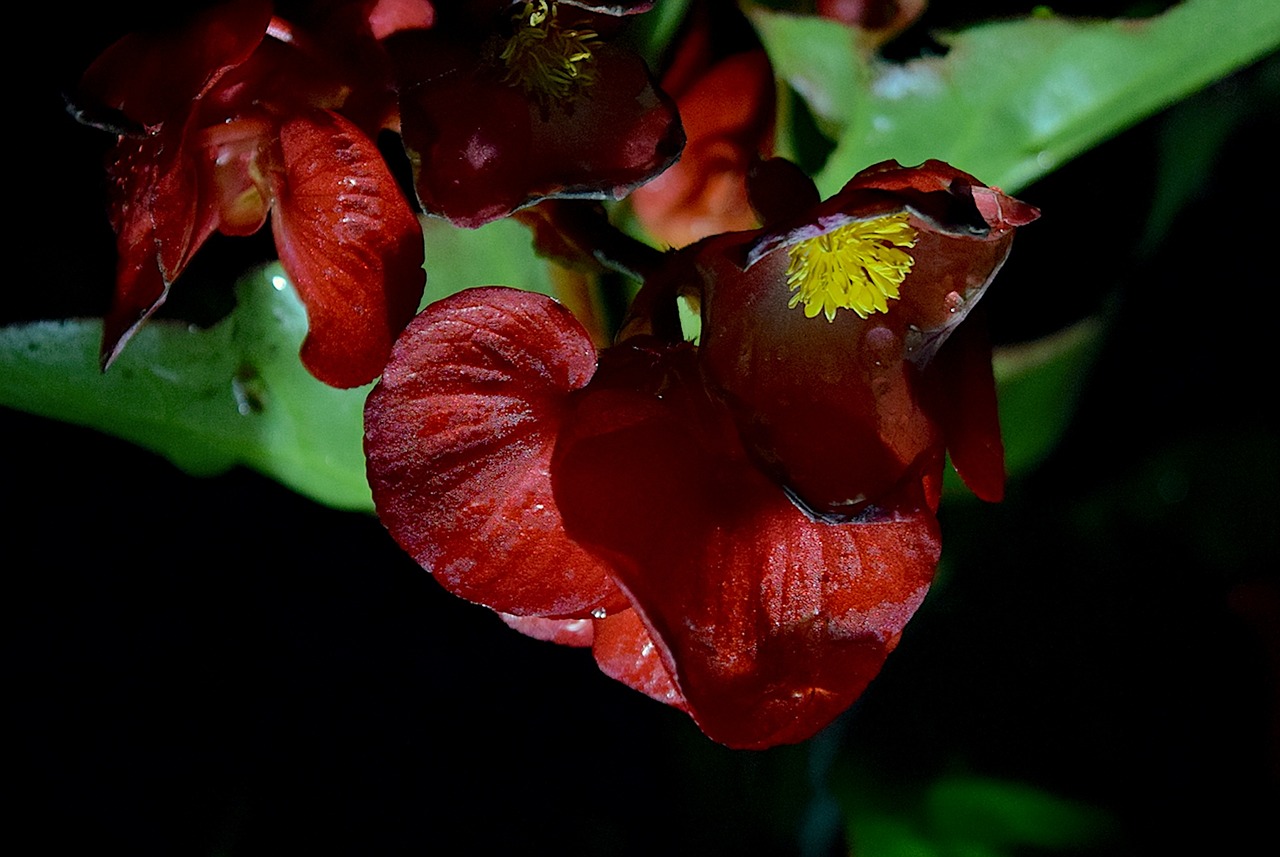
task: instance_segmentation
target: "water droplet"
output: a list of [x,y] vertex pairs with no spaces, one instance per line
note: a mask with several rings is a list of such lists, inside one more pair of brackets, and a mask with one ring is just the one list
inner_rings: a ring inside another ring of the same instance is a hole
[[599,607],[591,610],[591,616],[597,619],[602,619],[607,616],[607,612],[603,607]]
[[963,297],[956,291],[952,291],[947,293],[944,299],[944,305],[949,313],[955,313],[963,305],[964,301]]

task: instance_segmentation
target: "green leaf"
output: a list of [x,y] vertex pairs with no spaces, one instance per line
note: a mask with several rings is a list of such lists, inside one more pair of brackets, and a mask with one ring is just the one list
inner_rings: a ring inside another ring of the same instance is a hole
[[644,58],[651,70],[661,73],[660,64],[667,54],[673,38],[684,20],[690,0],[663,0],[654,4],[653,8],[642,14],[628,17],[629,26],[623,31],[622,38]]
[[1047,16],[982,25],[940,38],[949,49],[944,57],[925,57],[902,64],[880,61],[859,48],[849,30],[838,23],[753,9],[749,11],[780,77],[805,99],[837,146],[816,181],[825,195],[833,192],[862,167],[893,157],[906,165],[937,157],[1013,193],[1080,153],[1225,74],[1280,47],[1280,5],[1271,0],[1188,0],[1151,19],[1086,21]]
[[1059,797],[1024,784],[974,776],[948,776],[932,784],[926,799],[926,815],[939,840],[952,844],[949,853],[956,853],[961,844],[989,849],[991,854],[1018,853],[1004,850],[1032,846],[1045,849],[1076,848],[1105,839],[1113,833],[1113,823],[1108,815],[1097,808]]
[[999,348],[994,354],[993,363],[998,389],[1000,415],[1005,444],[1007,469],[1011,476],[1026,473],[1040,463],[1056,445],[1065,431],[1081,390],[1095,359],[1103,330],[1101,319],[1085,319],[1071,327],[1036,342]]
[[539,258],[533,249],[529,230],[513,219],[496,221],[474,230],[455,227],[442,219],[428,218],[423,220],[428,279],[423,306],[467,288],[491,285],[503,285],[553,296],[553,289],[545,261]]
[[[192,474],[213,475],[237,465],[248,466],[321,503],[342,509],[372,510],[362,449],[364,402],[370,387],[338,391],[315,380],[301,365],[297,354],[307,329],[306,314],[278,264],[246,276],[238,285],[236,310],[208,331],[173,321],[152,320],[142,327],[107,373],[98,370],[98,349],[103,324],[98,320],[42,322],[0,329],[0,405],[101,430],[155,451]],[[545,265],[532,251],[528,231],[515,221],[496,222],[478,230],[459,230],[439,220],[424,223],[429,271],[427,302],[470,286],[505,284],[550,294],[551,286]]]
[[239,464],[249,466],[322,503],[346,509],[371,509],[362,453],[362,410],[369,387],[337,391],[312,378],[299,361],[298,350],[306,330],[306,314],[277,264],[245,277],[238,286],[238,306],[229,317],[206,331],[173,321],[154,320],[143,326],[108,372],[98,370],[98,349],[103,326],[99,320],[40,322],[0,329],[0,404],[67,422],[93,427],[157,452],[191,474],[212,475]]

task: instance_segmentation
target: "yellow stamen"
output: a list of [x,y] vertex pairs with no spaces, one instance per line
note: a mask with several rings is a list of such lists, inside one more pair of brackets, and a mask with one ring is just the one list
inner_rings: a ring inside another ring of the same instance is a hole
[[500,55],[508,70],[503,82],[520,87],[543,102],[567,100],[594,82],[594,59],[590,48],[599,42],[599,36],[592,30],[562,28],[558,22],[556,5],[545,0],[531,0],[515,18],[516,30]]
[[823,312],[829,322],[834,320],[837,309],[851,309],[863,319],[876,312],[888,312],[888,300],[899,298],[899,288],[915,261],[905,249],[916,246],[916,231],[908,224],[909,214],[903,212],[871,220],[851,222],[822,235],[800,241],[789,248],[790,262],[787,272],[787,281],[793,294],[787,306],[794,308],[803,302],[806,317],[812,318]]

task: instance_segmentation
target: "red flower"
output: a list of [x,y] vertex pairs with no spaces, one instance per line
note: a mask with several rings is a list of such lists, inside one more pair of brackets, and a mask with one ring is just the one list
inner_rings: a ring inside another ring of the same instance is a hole
[[343,387],[369,382],[380,372],[395,337],[416,311],[425,282],[421,229],[369,135],[393,118],[394,102],[367,16],[374,10],[380,29],[413,20],[408,0],[330,4],[312,13],[306,27],[273,18],[268,0],[237,0],[204,13],[180,33],[164,36],[130,35],[108,49],[84,75],[83,95],[122,114],[127,123],[107,166],[113,182],[111,216],[120,254],[115,299],[103,325],[102,364],[109,365],[138,326],[157,309],[196,251],[214,231],[243,236],[259,230],[270,213],[278,253],[307,310],[310,330],[300,355],[310,371],[326,383]]
[[397,64],[403,139],[414,168],[417,193],[424,209],[462,226],[477,227],[550,197],[620,198],[663,170],[678,157],[684,139],[674,105],[653,83],[642,59],[632,51],[608,41],[608,35],[620,25],[618,16],[647,9],[652,3],[548,2],[544,0],[474,0],[441,8],[433,30],[404,33],[387,41]]
[[[390,533],[451,591],[492,608],[524,633],[573,645],[590,645],[603,672],[689,713],[710,737],[734,747],[761,747],[808,738],[850,704],[874,677],[926,592],[941,548],[934,514],[945,450],[980,496],[998,497],[1003,474],[989,353],[978,326],[958,325],[1006,257],[1014,228],[1035,218],[1036,211],[937,161],[910,170],[886,163],[859,175],[838,195],[765,230],[718,236],[676,254],[638,299],[629,338],[597,356],[586,334],[564,308],[539,295],[497,288],[466,291],[429,307],[404,333],[366,409],[366,449],[375,504]],[[703,300],[702,345],[676,342],[669,303],[678,292]],[[752,192],[803,200],[813,194],[766,170]]]

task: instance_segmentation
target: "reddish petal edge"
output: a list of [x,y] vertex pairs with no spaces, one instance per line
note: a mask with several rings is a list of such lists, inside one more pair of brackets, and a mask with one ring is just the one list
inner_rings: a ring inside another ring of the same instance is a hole
[[604,565],[566,536],[549,480],[550,460],[569,393],[585,385],[595,370],[595,351],[585,331],[564,307],[543,295],[492,286],[464,291],[430,305],[399,338],[382,378],[367,400],[365,446],[369,480],[378,514],[397,543],[453,593],[502,613],[551,619],[586,618],[595,611],[623,609],[628,605]]
[[1004,452],[999,420],[997,397],[984,311],[979,306],[950,336],[926,371],[926,381],[935,416],[942,428],[951,462],[967,486],[980,498],[989,502],[999,502],[1003,497],[1006,478]]
[[335,387],[354,387],[374,380],[381,372],[395,338],[413,316],[425,288],[424,255],[421,227],[374,143],[349,121],[329,111],[314,111],[284,123],[279,131],[284,171],[273,175],[275,202],[272,224],[280,259],[297,288],[308,315],[309,333],[301,348],[301,358],[315,377]]
[[550,619],[534,616],[519,616],[498,612],[503,622],[513,629],[525,635],[538,640],[573,647],[589,647],[593,645],[594,631],[593,620],[585,618],[571,619]]
[[666,662],[671,656],[659,645],[634,609],[622,611],[594,621],[594,633],[593,654],[601,671],[606,675],[658,701],[687,712],[689,708]]

